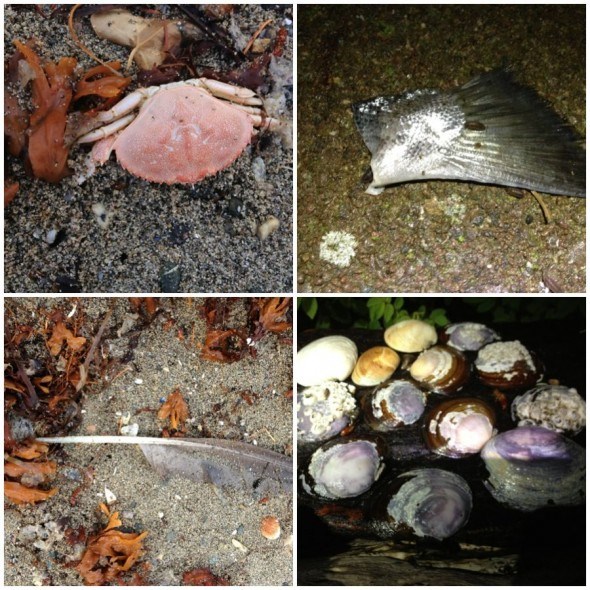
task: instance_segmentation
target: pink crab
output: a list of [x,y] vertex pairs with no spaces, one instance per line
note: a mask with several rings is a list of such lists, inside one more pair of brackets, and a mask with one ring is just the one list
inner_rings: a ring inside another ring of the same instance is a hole
[[125,97],[110,110],[98,114],[94,121],[105,125],[79,137],[77,143],[98,142],[92,148],[90,167],[91,174],[95,163],[102,164],[109,158],[111,151],[115,151],[119,164],[133,175],[158,183],[194,183],[225,168],[237,159],[250,142],[256,127],[276,128],[280,125],[279,121],[264,116],[262,100],[253,92],[247,89],[208,79],[200,78],[153,87],[139,89]]

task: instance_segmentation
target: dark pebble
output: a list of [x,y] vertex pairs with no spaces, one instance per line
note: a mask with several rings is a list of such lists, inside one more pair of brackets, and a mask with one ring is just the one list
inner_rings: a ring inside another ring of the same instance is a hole
[[178,293],[181,279],[181,273],[180,264],[168,262],[162,266],[160,277],[161,291],[163,293]]

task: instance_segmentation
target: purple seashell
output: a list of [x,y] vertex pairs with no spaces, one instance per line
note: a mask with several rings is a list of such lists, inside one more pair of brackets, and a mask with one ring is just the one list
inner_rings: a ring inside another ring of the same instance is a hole
[[576,443],[551,430],[536,426],[524,426],[503,433],[491,439],[483,448],[481,456],[489,473],[489,479],[485,484],[489,491],[498,501],[518,510],[529,511],[552,505],[567,506],[582,504],[585,499],[585,449]]
[[484,346],[500,339],[499,335],[492,329],[480,323],[467,322],[448,325],[443,331],[444,337],[448,345],[462,351],[477,351]]
[[466,524],[472,508],[472,496],[469,486],[465,480],[457,474],[439,469],[438,468],[417,469],[403,474],[397,479],[405,480],[390,500],[387,506],[387,513],[394,522],[394,526],[405,525],[411,528],[415,535],[421,537],[430,537],[440,540],[450,537]]
[[355,497],[360,495],[367,491],[379,477],[384,467],[383,460],[376,443],[368,440],[358,440],[354,439],[326,445],[314,452],[307,470],[310,481],[304,478],[303,482],[304,488],[324,498],[337,499]]
[[424,412],[426,400],[426,394],[411,382],[406,380],[395,380],[377,387],[363,402],[364,409],[368,422],[373,429],[380,431],[390,431],[400,426],[413,424],[418,421]]

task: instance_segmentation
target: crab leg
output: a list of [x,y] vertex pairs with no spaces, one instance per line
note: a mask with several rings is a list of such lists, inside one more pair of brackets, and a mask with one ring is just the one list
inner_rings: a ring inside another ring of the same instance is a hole
[[225,99],[237,104],[257,106],[263,104],[262,100],[251,90],[241,87],[235,86],[222,82],[205,78],[198,78],[196,82],[207,90],[214,96]]
[[135,114],[129,114],[112,122],[111,124],[101,127],[82,136],[75,141],[78,143],[90,143],[107,137],[126,127],[135,118]]

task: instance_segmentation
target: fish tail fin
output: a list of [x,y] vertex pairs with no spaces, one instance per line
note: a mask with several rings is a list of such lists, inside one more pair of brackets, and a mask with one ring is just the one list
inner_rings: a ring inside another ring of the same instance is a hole
[[555,194],[584,197],[586,190],[586,158],[582,140],[573,128],[553,110],[549,104],[532,89],[517,83],[510,70],[504,68],[480,75],[461,87],[451,92],[460,105],[465,115],[465,127],[458,143],[458,149],[453,158],[455,167],[467,169],[479,168],[479,177],[473,179],[483,182],[498,183],[498,173],[505,184]]

